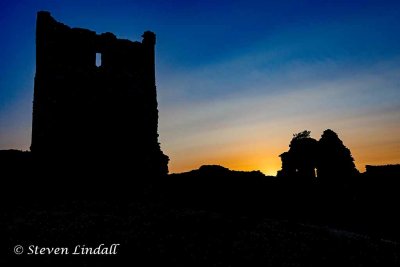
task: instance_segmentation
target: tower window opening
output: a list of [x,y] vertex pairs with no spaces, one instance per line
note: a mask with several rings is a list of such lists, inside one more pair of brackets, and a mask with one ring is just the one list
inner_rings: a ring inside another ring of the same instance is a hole
[[101,53],[96,53],[96,67],[100,67],[102,64],[101,57]]

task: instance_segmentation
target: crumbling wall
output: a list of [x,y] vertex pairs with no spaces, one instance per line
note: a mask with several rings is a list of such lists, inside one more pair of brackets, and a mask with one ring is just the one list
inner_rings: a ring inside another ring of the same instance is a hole
[[309,137],[310,131],[304,131],[298,134],[295,134],[290,144],[290,149],[280,155],[282,163],[282,169],[278,173],[278,177],[302,177],[315,178],[316,176],[321,179],[326,179],[335,178],[336,180],[343,177],[349,177],[357,175],[358,171],[355,166],[353,158],[350,151],[343,143],[335,132],[327,128],[323,133],[319,141]]
[[[55,20],[50,13],[41,11],[37,16],[36,41],[36,70],[34,92],[32,136],[31,152],[39,158],[59,157],[63,161],[83,162],[88,159],[113,163],[124,163],[119,166],[128,166],[137,171],[167,173],[168,157],[163,154],[158,143],[158,115],[155,76],[155,60],[154,51],[156,40],[155,34],[151,32],[144,32],[142,42],[134,42],[118,38],[112,33],[97,34],[87,29],[71,28]],[[96,54],[101,55],[101,65],[96,66]]]

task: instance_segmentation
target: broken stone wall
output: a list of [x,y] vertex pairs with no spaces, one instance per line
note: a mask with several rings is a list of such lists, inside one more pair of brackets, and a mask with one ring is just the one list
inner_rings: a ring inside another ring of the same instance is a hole
[[154,32],[144,32],[142,42],[134,42],[118,38],[112,33],[97,34],[87,29],[71,28],[54,20],[50,12],[38,12],[36,34],[36,70],[34,94],[32,138],[31,151],[38,157],[62,157],[77,160],[90,158],[98,160],[103,159],[108,162],[125,162],[137,170],[167,172],[168,159],[161,151],[158,141],[158,115],[155,80],[155,64],[154,49],[156,40]]

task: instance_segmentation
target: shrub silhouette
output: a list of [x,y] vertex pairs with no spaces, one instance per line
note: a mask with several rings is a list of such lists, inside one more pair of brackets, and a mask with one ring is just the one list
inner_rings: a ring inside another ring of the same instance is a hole
[[323,133],[318,143],[317,174],[319,178],[334,177],[344,177],[353,176],[357,174],[358,172],[355,166],[353,158],[350,151],[343,143],[335,132],[330,129],[326,129]]

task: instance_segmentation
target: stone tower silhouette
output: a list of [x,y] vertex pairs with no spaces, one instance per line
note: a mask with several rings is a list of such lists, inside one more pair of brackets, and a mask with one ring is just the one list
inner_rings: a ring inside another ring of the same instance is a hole
[[144,33],[142,42],[134,42],[118,38],[112,33],[97,34],[87,29],[71,28],[55,20],[49,12],[41,11],[37,14],[36,37],[36,70],[34,90],[32,136],[31,150],[34,156],[44,161],[48,160],[75,163],[84,163],[89,159],[106,164],[128,167],[140,172],[166,174],[168,170],[168,157],[162,153],[158,140],[158,109],[155,80],[155,34],[149,31]]

